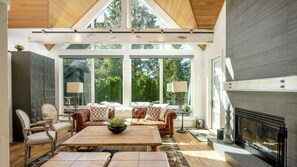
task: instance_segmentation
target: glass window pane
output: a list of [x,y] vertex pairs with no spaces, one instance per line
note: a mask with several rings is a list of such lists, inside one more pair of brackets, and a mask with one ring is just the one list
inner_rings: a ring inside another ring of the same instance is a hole
[[163,28],[165,27],[158,18],[149,11],[147,7],[142,4],[139,0],[132,0],[131,12],[131,18],[132,16],[131,22],[132,28]]
[[107,8],[97,17],[94,21],[95,28],[120,28],[121,26],[121,0],[113,0]]
[[69,99],[71,103],[72,102],[75,95],[74,93],[67,93],[67,82],[82,82],[83,84],[83,93],[78,94],[78,105],[85,105],[91,102],[91,69],[90,71],[91,64],[90,66],[91,59],[78,59],[66,58],[64,59],[63,60],[63,64],[64,92],[64,104],[68,106]]
[[67,49],[71,49],[88,50],[93,50],[110,49],[123,49],[123,45],[121,44],[112,44],[98,43],[94,43],[92,44],[70,44],[67,48]]
[[160,44],[132,44],[131,47],[131,49],[160,49]]
[[149,102],[158,101],[159,99],[159,60],[157,59],[132,59],[132,102]]
[[183,94],[184,100],[184,104],[190,105],[190,89],[191,67],[191,59],[187,58],[165,58],[167,59],[163,59],[163,103],[168,103],[172,105],[177,105],[176,94],[176,93],[171,92],[167,92],[167,84],[172,82],[175,81],[187,81],[188,91],[184,93]]
[[95,60],[95,103],[99,103],[103,101],[114,102],[122,103],[123,94],[122,87],[123,84],[122,79],[123,74],[122,72],[123,68],[122,67],[122,59],[118,58],[98,58],[96,59]]

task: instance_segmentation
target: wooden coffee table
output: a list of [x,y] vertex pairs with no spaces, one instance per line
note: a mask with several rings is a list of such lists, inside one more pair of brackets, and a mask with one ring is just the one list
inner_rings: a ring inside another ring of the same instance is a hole
[[150,146],[152,151],[156,151],[157,146],[161,145],[162,143],[159,131],[157,126],[128,126],[126,130],[119,134],[114,134],[109,131],[106,126],[88,126],[61,144],[63,146],[68,146],[70,151],[75,151],[75,146]]

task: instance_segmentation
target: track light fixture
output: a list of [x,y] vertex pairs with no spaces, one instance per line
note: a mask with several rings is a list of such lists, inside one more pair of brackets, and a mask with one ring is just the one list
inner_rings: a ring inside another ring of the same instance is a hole
[[110,28],[109,33],[113,33],[112,28],[111,30]]

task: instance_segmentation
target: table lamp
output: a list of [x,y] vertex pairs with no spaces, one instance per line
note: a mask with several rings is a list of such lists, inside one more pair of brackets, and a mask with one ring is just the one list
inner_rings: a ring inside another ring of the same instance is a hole
[[167,85],[167,92],[172,92],[176,93],[176,98],[178,106],[179,104],[179,109],[181,109],[184,101],[183,100],[183,93],[186,92],[187,92],[187,81],[174,81],[168,84]]
[[75,96],[73,100],[73,104],[75,108],[75,112],[78,106],[78,95],[79,93],[83,93],[83,83],[81,82],[67,82],[67,93],[75,93]]

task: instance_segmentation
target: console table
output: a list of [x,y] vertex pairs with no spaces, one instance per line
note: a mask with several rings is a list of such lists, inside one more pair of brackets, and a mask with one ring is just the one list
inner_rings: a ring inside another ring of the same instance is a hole
[[182,121],[181,128],[175,132],[182,133],[188,133],[188,131],[184,129],[183,121],[184,115],[184,114],[188,114],[192,113],[192,111],[184,112],[186,111],[178,110],[173,110],[177,113],[175,114],[181,114],[182,116]]

